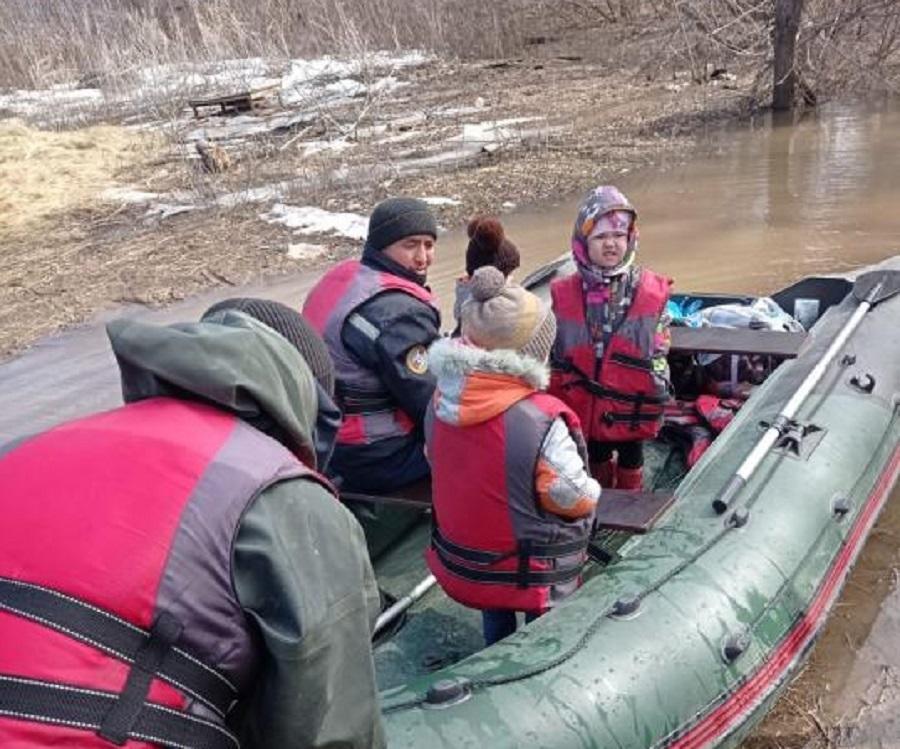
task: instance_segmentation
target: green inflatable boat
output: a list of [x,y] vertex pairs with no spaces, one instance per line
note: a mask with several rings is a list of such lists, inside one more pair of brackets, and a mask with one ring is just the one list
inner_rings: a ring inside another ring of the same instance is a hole
[[[451,602],[431,580],[422,555],[430,533],[429,513],[413,497],[378,500],[357,496],[357,510],[366,528],[379,582],[392,605],[381,616],[374,647],[385,724],[390,747],[696,747],[736,745],[771,706],[804,661],[900,472],[900,256],[849,276],[808,278],[772,296],[783,309],[812,324],[806,334],[764,330],[680,329],[673,332],[673,363],[696,352],[780,357],[779,364],[689,471],[681,449],[661,439],[648,446],[644,493],[630,505],[607,493],[581,588],[563,604],[490,648],[483,648],[480,613]],[[571,269],[561,260],[525,280],[533,290],[546,295],[550,279]],[[751,300],[710,295],[693,295],[694,306]]]

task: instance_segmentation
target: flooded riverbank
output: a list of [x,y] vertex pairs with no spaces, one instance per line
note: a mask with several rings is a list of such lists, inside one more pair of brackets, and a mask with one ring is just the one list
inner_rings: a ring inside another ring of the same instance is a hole
[[[900,107],[888,105],[867,110],[834,106],[791,127],[771,125],[764,120],[751,127],[712,134],[706,147],[678,168],[659,167],[627,173],[616,181],[637,206],[640,216],[642,262],[675,278],[677,289],[766,293],[806,275],[835,272],[878,261],[900,251],[900,153],[895,145],[900,134]],[[900,497],[896,491],[802,676],[748,744],[754,747],[798,746],[817,741],[833,746],[896,745],[900,740],[896,716],[900,711],[900,647],[900,594],[896,584],[900,530]],[[45,340],[23,356],[0,365],[0,442],[118,402],[117,374],[99,322]],[[578,198],[576,194],[552,206],[520,210],[503,217],[507,230],[523,254],[523,273],[565,252]],[[270,285],[221,290],[157,311],[134,307],[123,313],[161,322],[194,319],[213,301],[231,295],[260,294],[297,306],[316,279],[315,273],[283,278]],[[447,313],[452,302],[452,280],[461,272],[465,238],[460,231],[442,237],[431,279]]]
[[[767,116],[752,126],[710,133],[709,143],[684,164],[642,170],[614,180],[637,206],[641,236],[639,257],[643,263],[674,278],[678,289],[765,293],[805,275],[840,271],[881,260],[900,250],[900,151],[895,147],[900,134],[900,104],[886,104],[871,111],[837,106],[809,116],[793,127],[788,123],[772,124]],[[530,269],[565,252],[580,195],[574,195],[552,207],[514,212],[503,219],[509,235],[523,251],[523,266]],[[465,238],[459,233],[442,240],[432,277],[438,290],[450,289],[450,281],[459,271]]]

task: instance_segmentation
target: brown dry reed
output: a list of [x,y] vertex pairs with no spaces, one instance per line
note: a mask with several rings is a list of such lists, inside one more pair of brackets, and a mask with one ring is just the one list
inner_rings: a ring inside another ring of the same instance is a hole
[[34,0],[3,0],[0,4],[0,87],[39,87],[73,81],[115,88],[115,82],[146,66],[159,63],[204,62],[247,57],[286,58],[320,54],[357,55],[376,49],[421,49],[463,57],[487,58],[507,54],[521,46],[526,21],[543,3],[529,0],[302,0],[65,0],[38,3]]

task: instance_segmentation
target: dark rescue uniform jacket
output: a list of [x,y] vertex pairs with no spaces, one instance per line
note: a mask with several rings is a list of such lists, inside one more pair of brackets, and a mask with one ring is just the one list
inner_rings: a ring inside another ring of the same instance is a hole
[[[422,477],[407,474],[421,467],[420,475],[428,470],[422,450],[424,443],[423,426],[425,414],[435,387],[435,378],[424,366],[427,362],[425,353],[429,345],[439,337],[440,315],[435,307],[403,291],[386,290],[369,299],[347,316],[341,331],[342,343],[362,368],[377,374],[390,405],[403,411],[413,423],[414,428],[406,434],[379,440],[367,444],[337,445],[332,457],[330,474],[340,476],[345,488],[366,491],[386,490]],[[365,267],[395,275],[424,287],[423,279],[392,261],[381,252],[365,249],[361,262]],[[340,379],[336,386],[339,403],[341,384]]]

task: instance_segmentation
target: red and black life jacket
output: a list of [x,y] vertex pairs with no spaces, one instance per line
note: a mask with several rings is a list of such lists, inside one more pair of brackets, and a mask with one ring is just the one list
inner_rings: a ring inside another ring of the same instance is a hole
[[309,294],[303,306],[303,314],[324,339],[335,364],[336,395],[343,414],[343,421],[337,436],[338,445],[361,445],[408,434],[416,427],[410,417],[396,404],[376,371],[365,367],[347,350],[342,338],[344,323],[361,306],[379,294],[389,291],[402,291],[437,309],[434,298],[429,290],[405,278],[369,267],[356,260],[349,260],[339,264],[326,273]]
[[23,442],[0,459],[0,683],[0,747],[75,746],[91,749],[127,743],[129,747],[176,746],[188,749],[236,748],[239,743],[225,723],[230,708],[250,689],[259,656],[253,634],[232,589],[231,548],[240,520],[251,501],[270,483],[302,476],[329,486],[277,442],[223,411],[200,404],[158,397],[69,423]]
[[580,275],[576,273],[551,284],[552,303],[559,327],[553,353],[553,369],[549,392],[565,401],[580,418],[586,439],[601,441],[627,441],[653,438],[660,430],[663,408],[669,397],[653,374],[651,358],[656,328],[669,296],[671,280],[642,268],[633,299],[624,318],[605,346],[601,360],[597,358],[586,322],[584,295]]
[[576,415],[559,400],[544,393],[534,393],[498,415],[479,424],[461,427],[446,423],[435,417],[433,404],[426,418],[427,445],[432,468],[432,496],[435,525],[431,545],[426,554],[427,564],[446,593],[455,600],[472,608],[540,612],[550,607],[558,591],[560,597],[577,588],[586,556],[592,517],[569,521],[543,511],[538,505],[533,481],[541,445],[555,418],[563,417],[583,449]]

